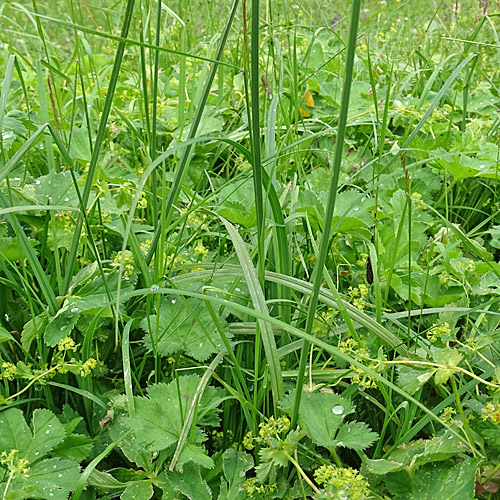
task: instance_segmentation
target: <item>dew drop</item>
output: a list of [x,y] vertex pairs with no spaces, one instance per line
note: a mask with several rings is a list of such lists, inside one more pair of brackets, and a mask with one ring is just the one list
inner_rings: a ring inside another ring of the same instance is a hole
[[359,210],[359,206],[358,208],[357,206],[353,208],[354,211],[358,211]]
[[177,303],[176,302],[176,299],[172,299],[171,302],[173,304]]
[[35,451],[34,454],[36,456],[38,456],[40,452],[39,451]]
[[64,200],[66,202],[70,201],[69,200],[69,197],[65,197]]
[[46,430],[45,433],[47,436],[50,432],[50,430]]
[[482,169],[486,167],[484,166],[486,165],[482,164],[478,167]]
[[35,182],[36,185],[40,185],[40,183],[41,183],[39,179],[38,178]]
[[335,415],[340,415],[344,413],[344,407],[341,405],[335,405],[332,409],[332,413],[337,414]]
[[71,308],[70,311],[70,312],[75,313],[79,311],[78,307],[75,306]]
[[151,285],[150,289],[153,293],[154,292],[158,291],[160,287],[158,286],[160,285],[154,284],[152,285]]

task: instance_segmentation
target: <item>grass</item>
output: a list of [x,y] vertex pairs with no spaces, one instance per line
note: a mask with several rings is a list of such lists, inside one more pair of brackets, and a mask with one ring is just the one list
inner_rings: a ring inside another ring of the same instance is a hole
[[495,499],[500,485],[499,304],[500,207],[497,195],[499,148],[498,2],[492,1],[355,1],[347,8],[339,2],[179,1],[170,4],[133,0],[114,2],[24,1],[0,5],[0,64],[3,69],[0,102],[0,498],[5,499],[214,498]]

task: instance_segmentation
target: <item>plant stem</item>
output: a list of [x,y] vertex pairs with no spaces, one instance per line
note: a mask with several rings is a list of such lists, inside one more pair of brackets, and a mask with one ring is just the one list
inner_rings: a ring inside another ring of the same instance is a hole
[[464,429],[468,439],[474,455],[478,456],[479,454],[475,446],[474,440],[473,440],[470,429],[467,417],[465,415],[458,392],[454,376],[452,375],[450,378],[451,385],[455,396],[457,407],[459,411],[464,427]]

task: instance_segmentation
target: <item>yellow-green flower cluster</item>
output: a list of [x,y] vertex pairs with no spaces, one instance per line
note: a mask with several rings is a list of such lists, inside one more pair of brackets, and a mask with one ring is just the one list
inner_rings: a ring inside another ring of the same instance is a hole
[[146,240],[140,244],[140,248],[143,253],[147,254],[152,243],[152,239],[148,239]]
[[433,326],[427,333],[427,337],[430,342],[434,342],[441,339],[442,337],[450,334],[451,333],[451,329],[450,325],[446,322],[442,323],[443,324]]
[[97,366],[97,361],[93,358],[89,358],[81,365],[80,370],[80,375],[81,377],[85,377],[91,374],[92,370]]
[[280,436],[279,434],[288,432],[290,425],[290,420],[285,416],[280,417],[276,420],[272,415],[267,422],[263,422],[259,424],[259,433],[260,439],[264,442],[268,442],[271,438]]
[[[354,365],[350,365],[350,369],[354,372],[352,379],[353,382],[358,384],[360,390],[375,388],[377,388],[377,384],[375,379],[369,374],[365,372],[360,368]],[[375,368],[375,366],[370,366],[371,369]]]
[[6,379],[11,379],[15,376],[17,372],[17,368],[16,367],[13,363],[7,362],[3,362],[1,368],[2,366],[2,372],[0,376],[0,377]]
[[484,421],[489,420],[495,424],[500,424],[500,403],[496,402],[488,402],[482,410],[482,418]]
[[[133,262],[134,262],[132,251],[126,250],[123,254],[124,265],[123,272],[123,276],[127,278],[131,276],[134,270]],[[119,268],[120,266],[122,256],[122,252],[120,250],[115,256],[111,264],[111,266],[115,268]]]
[[257,478],[250,478],[244,482],[242,486],[244,490],[251,499],[256,494],[264,496],[269,495],[275,492],[276,488],[276,483],[264,484],[258,483]]
[[276,420],[272,415],[267,422],[263,422],[259,424],[259,436],[256,438],[250,430],[243,438],[243,445],[246,449],[251,450],[254,448],[256,443],[269,444],[272,438],[279,438],[279,434],[284,434],[288,432],[290,428],[290,420],[285,416],[280,417]]
[[30,473],[29,462],[27,459],[18,457],[18,450],[13,449],[8,452],[4,451],[0,455],[0,464],[5,466],[10,472],[13,477],[21,476],[24,477],[28,477]]
[[329,494],[334,495],[332,498],[347,498],[350,500],[362,500],[368,498],[370,494],[368,480],[357,471],[351,468],[337,468],[331,465],[324,465],[315,470],[314,477],[317,483],[322,486]]
[[453,415],[457,414],[456,413],[456,410],[451,407],[447,407],[445,408],[444,408],[440,417],[440,419],[444,422],[448,424],[450,424],[454,422]]
[[365,358],[369,358],[369,354],[368,350],[366,346],[360,346],[357,341],[352,338],[349,338],[344,341],[339,342],[338,348],[342,353],[354,355],[357,357]]
[[[199,214],[195,213],[197,212],[193,212],[188,215],[188,220],[187,222],[190,228],[192,228],[196,229],[200,228],[208,232],[207,215],[203,213]],[[184,211],[188,210],[186,208]]]
[[365,308],[366,304],[365,300],[368,294],[368,288],[365,284],[361,284],[357,287],[353,288],[349,286],[348,292],[349,298],[353,305],[360,310],[362,310]]
[[66,337],[59,342],[57,347],[59,352],[64,352],[70,350],[74,352],[76,352],[77,348],[77,346],[73,339],[69,338],[71,337]]
[[208,256],[209,250],[202,244],[198,244],[194,249],[194,256],[197,257],[205,258]]
[[248,450],[252,450],[255,446],[255,439],[252,432],[250,430],[244,437],[242,443],[243,441],[243,446]]
[[422,200],[422,194],[421,194],[417,192],[413,192],[411,196],[412,199],[415,203],[415,208],[422,209],[420,210],[424,210],[428,207],[426,205]]
[[368,258],[368,254],[364,253],[361,253],[360,255],[360,259],[358,259],[357,264],[357,265],[361,266],[361,267],[366,265]]

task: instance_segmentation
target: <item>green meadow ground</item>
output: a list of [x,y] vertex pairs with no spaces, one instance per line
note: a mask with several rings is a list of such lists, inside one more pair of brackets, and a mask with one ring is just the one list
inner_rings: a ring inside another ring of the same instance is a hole
[[150,0],[26,0],[0,3],[0,317],[0,499],[233,500],[279,498],[492,500],[500,497],[500,213],[499,183],[500,135],[500,4],[495,0],[275,1],[180,0],[158,4]]

